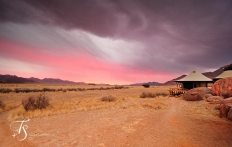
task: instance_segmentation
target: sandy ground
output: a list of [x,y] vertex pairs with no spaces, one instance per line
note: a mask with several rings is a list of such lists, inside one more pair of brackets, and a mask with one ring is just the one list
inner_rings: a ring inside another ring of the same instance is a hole
[[[94,110],[64,114],[39,118],[34,118],[23,124],[28,126],[27,132],[28,136],[25,140],[19,141],[11,135],[13,134],[9,127],[11,123],[6,120],[9,112],[11,111],[2,112],[0,115],[0,146],[8,147],[21,146],[38,146],[42,147],[51,146],[95,147],[166,147],[213,147],[211,146],[218,147],[232,147],[232,122],[226,120],[214,115],[212,115],[207,107],[211,107],[205,101],[195,102],[188,102],[175,97],[161,99],[166,103],[169,103],[167,109],[160,109],[158,110],[146,108],[138,109],[134,108],[130,109],[107,110]],[[136,101],[140,102],[144,99],[137,99]],[[149,101],[153,101],[156,99],[149,99]],[[20,137],[24,137],[23,133]]]

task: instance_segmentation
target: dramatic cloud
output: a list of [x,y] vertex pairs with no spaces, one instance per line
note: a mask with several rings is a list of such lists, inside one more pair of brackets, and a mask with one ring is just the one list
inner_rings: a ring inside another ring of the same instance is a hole
[[[172,1],[168,0],[120,0],[116,1],[110,0],[48,0],[10,0],[0,0],[0,49],[1,73],[20,73],[23,77],[23,70],[18,70],[15,66],[25,68],[24,76],[34,72],[35,78],[40,72],[40,77],[49,76],[78,81],[121,83],[130,83],[148,81],[155,81],[164,82],[180,74],[188,73],[195,69],[201,72],[212,70],[224,65],[231,63],[232,47],[232,1],[228,0],[195,0],[191,1],[181,0]],[[37,68],[30,68],[30,64]],[[12,67],[15,70],[8,70]]]

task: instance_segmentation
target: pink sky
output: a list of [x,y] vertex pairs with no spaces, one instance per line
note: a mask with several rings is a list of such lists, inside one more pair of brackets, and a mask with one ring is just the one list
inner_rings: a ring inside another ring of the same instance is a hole
[[107,0],[101,1],[95,0],[91,1],[87,0],[80,1],[74,0],[64,1],[18,1],[12,2],[9,0],[0,1],[1,8],[0,19],[0,74],[10,74],[24,77],[51,78],[57,78],[79,82],[103,83],[116,84],[128,84],[150,82],[165,82],[182,75],[187,74],[194,70],[201,72],[209,72],[231,63],[232,47],[232,16],[231,1],[225,0],[202,0],[197,2],[184,0],[168,1],[136,0]]
[[[99,83],[118,84],[131,84],[137,82],[143,82],[154,81],[163,82],[168,80],[166,79],[172,79],[176,75],[172,75],[165,73],[159,72],[155,73],[150,71],[143,71],[129,66],[107,61],[100,59],[95,58],[95,57],[81,49],[78,49],[78,55],[74,56],[74,55],[68,53],[60,52],[59,49],[51,49],[55,52],[47,54],[46,50],[38,48],[32,48],[32,47],[4,40],[0,40],[0,47],[1,56],[5,58],[5,60],[9,60],[7,65],[3,68],[0,69],[0,74],[10,74],[25,77],[50,78],[57,78],[79,82]],[[27,65],[25,68],[20,64],[29,64],[29,67]],[[15,60],[12,65],[12,60]],[[18,70],[12,70],[12,68],[16,69]],[[28,67],[30,71],[28,73]],[[40,68],[36,68],[39,66]]]

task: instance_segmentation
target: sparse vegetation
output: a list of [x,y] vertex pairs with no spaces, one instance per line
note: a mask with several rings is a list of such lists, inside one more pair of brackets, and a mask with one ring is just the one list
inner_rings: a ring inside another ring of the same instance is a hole
[[[143,88],[138,86],[132,88],[131,86],[129,90],[118,90],[128,88],[130,87],[118,86],[106,86],[92,87],[88,85],[84,86],[77,85],[76,87],[72,87],[75,85],[46,85],[46,88],[51,89],[55,89],[56,93],[47,92],[50,91],[46,89],[46,96],[48,96],[52,99],[49,99],[49,105],[45,108],[34,108],[30,109],[30,107],[35,105],[34,102],[37,96],[33,96],[28,101],[30,94],[25,92],[22,90],[28,89],[28,85],[9,85],[9,88],[13,89],[17,89],[24,94],[19,94],[14,93],[10,94],[19,97],[19,100],[14,102],[14,109],[16,105],[18,107],[11,111],[8,116],[8,121],[14,121],[17,119],[32,118],[55,115],[78,112],[81,111],[89,111],[106,109],[109,110],[114,109],[112,110],[123,109],[152,109],[156,110],[168,107],[157,102],[158,98],[154,101],[143,101],[142,103],[138,102],[138,96]],[[30,85],[30,89],[29,90],[33,91],[40,90],[43,92],[44,85]],[[157,87],[155,95],[159,92],[161,93],[167,90],[169,88],[161,88]],[[153,89],[146,89],[146,92],[153,91]],[[108,95],[106,90],[113,90]],[[24,105],[22,105],[22,99],[28,98],[24,101]],[[31,106],[25,102],[31,101]],[[78,91],[87,91],[85,92],[78,93]],[[71,97],[72,98],[67,101],[66,99]],[[10,101],[5,104],[7,105],[10,104]],[[67,91],[67,93],[63,93],[63,91]],[[77,92],[77,94],[74,93]]]
[[157,95],[155,93],[147,92],[143,92],[140,96],[140,98],[155,98]]
[[0,109],[4,110],[3,109],[5,108],[5,103],[4,105],[3,101],[0,100]]
[[149,88],[151,86],[148,84],[143,84],[142,86],[146,88]]
[[152,92],[143,92],[140,96],[140,98],[153,98],[161,96],[165,97],[169,95],[168,94],[164,92],[150,93]]
[[1,88],[0,91],[0,93],[8,93],[12,92],[12,90],[8,88]]
[[0,112],[7,111],[16,107],[15,104],[11,103],[4,103],[1,99],[0,101]]
[[22,104],[25,110],[27,111],[29,110],[42,109],[46,108],[49,104],[49,99],[44,95],[46,94],[39,94],[38,96],[34,97],[30,97],[27,99],[22,101]]
[[50,88],[43,88],[43,92],[56,92],[56,89]]
[[59,88],[58,89],[52,88],[48,88],[46,87],[41,89],[37,89],[21,88],[16,88],[13,90],[12,90],[8,88],[2,88],[0,89],[0,93],[7,93],[12,92],[19,93],[23,93],[38,92],[56,92],[61,91],[65,92],[70,91],[79,91],[94,90],[104,90],[119,89],[126,89],[130,87],[118,86],[113,86],[115,87],[110,87],[90,88],[84,89],[86,88],[65,88],[67,89]]
[[108,96],[104,96],[100,99],[103,101],[107,102],[111,102],[116,101],[116,97],[111,95],[106,95]]
[[159,97],[160,96],[167,97],[168,95],[168,93],[162,92],[158,93],[155,94]]

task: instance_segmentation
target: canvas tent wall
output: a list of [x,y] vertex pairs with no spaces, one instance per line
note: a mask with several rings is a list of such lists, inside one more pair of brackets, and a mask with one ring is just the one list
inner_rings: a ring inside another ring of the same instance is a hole
[[213,81],[213,80],[203,75],[197,71],[196,72],[195,70],[190,73],[190,74],[183,78],[178,80],[174,80],[176,81],[174,82],[181,83],[182,87],[182,88],[186,89],[190,89],[198,87],[207,87],[208,83],[212,83]]

